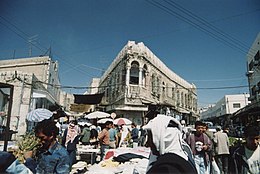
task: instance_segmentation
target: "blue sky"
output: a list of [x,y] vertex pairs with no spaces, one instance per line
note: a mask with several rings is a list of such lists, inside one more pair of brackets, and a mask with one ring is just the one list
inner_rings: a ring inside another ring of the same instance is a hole
[[[146,0],[112,0],[108,1],[104,0],[54,0],[0,0],[0,59],[20,58],[29,57],[29,39],[33,40],[32,55],[37,56],[46,52],[48,47],[52,48],[53,59],[59,61],[60,80],[62,85],[79,87],[89,85],[91,78],[100,76],[103,70],[107,68],[129,39],[143,43],[172,70],[190,83],[194,83],[198,89],[198,106],[205,106],[218,101],[226,94],[248,93],[248,88],[244,87],[225,89],[206,89],[210,88],[247,86],[246,71],[246,55],[257,35],[260,30],[260,0],[168,0],[162,1]],[[72,93],[82,93],[84,90],[74,89],[65,90]]]

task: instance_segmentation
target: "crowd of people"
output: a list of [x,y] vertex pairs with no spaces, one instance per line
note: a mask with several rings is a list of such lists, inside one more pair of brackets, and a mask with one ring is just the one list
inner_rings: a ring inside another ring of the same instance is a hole
[[134,145],[150,147],[151,151],[147,168],[147,173],[187,173],[210,174],[218,174],[237,173],[245,174],[249,173],[260,174],[260,131],[258,126],[249,125],[245,128],[244,133],[245,142],[231,149],[227,130],[217,127],[217,132],[212,132],[208,129],[208,125],[200,121],[196,121],[194,130],[187,130],[184,124],[172,117],[158,114],[155,118],[151,119],[146,125],[143,125],[138,129],[136,124],[132,122],[131,127],[124,125],[114,125],[112,121],[108,121],[101,127],[92,125],[79,126],[76,120],[70,121],[67,128],[61,132],[53,120],[45,120],[37,124],[34,130],[35,134],[40,140],[42,145],[35,155],[31,152],[24,152],[26,160],[24,164],[18,164],[12,154],[7,152],[1,152],[0,157],[6,160],[0,162],[1,172],[5,171],[9,173],[19,173],[19,171],[26,170],[35,173],[70,173],[72,165],[77,162],[76,158],[77,144],[88,145],[92,145],[96,148],[100,148],[100,160],[103,160],[106,150],[121,147],[133,147]]
[[191,133],[187,136],[186,141],[189,145],[192,150],[193,155],[197,172],[197,173],[202,174],[208,173],[217,174],[240,173],[255,173],[260,174],[260,149],[259,145],[260,139],[260,134],[259,127],[255,125],[249,125],[245,128],[244,133],[245,142],[236,146],[238,147],[231,147],[229,140],[228,133],[228,129],[224,128],[222,130],[220,126],[216,127],[216,132],[212,132],[208,130],[208,125],[198,120],[195,124],[195,131]]
[[53,120],[49,119],[50,120],[44,120],[38,123],[34,129],[35,136],[39,138],[41,146],[41,148],[37,149],[37,153],[27,152],[24,153],[25,161],[24,163],[19,163],[12,153],[6,152],[0,152],[0,159],[7,159],[0,163],[0,172],[15,173],[25,172],[26,173],[70,173],[72,165],[76,163],[77,144],[88,145],[92,145],[96,148],[100,148],[100,159],[102,160],[107,149],[114,149],[118,147],[129,147],[132,142],[139,142],[139,131],[136,127],[135,123],[131,123],[132,131],[125,125],[115,126],[112,121],[108,121],[103,125],[103,129],[99,126],[92,125],[90,126],[85,125],[83,126],[78,125],[77,120],[71,120],[63,131],[61,125]]
[[225,174],[229,173],[234,174],[260,174],[260,128],[256,125],[247,125],[244,131],[244,136],[245,142],[231,148],[228,136],[228,129],[224,128],[221,131],[221,127],[217,127],[217,132],[212,132],[208,129],[208,125],[200,121],[195,121],[195,130],[183,132],[185,127],[173,118],[163,115],[158,115],[149,122],[147,126],[145,126],[148,131],[148,144],[152,151],[148,173],[187,173],[210,174]]

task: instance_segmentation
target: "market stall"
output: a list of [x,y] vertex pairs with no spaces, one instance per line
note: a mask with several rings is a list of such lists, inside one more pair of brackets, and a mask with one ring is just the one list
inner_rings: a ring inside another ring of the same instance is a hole
[[[131,148],[127,147],[114,149],[110,149],[107,151],[103,160],[99,162],[95,161],[98,155],[99,151],[98,149],[94,149],[90,146],[83,146],[79,145],[78,152],[79,159],[78,163],[74,164],[72,168],[73,168],[71,173],[75,173],[96,174],[113,174],[120,173],[125,174],[132,173],[145,174],[148,164],[148,160],[150,152],[150,148],[142,147]],[[81,158],[85,155],[89,155],[85,158]]]
[[94,147],[96,146],[92,145],[77,145],[77,160],[79,161],[83,161],[88,163],[89,164],[94,165],[92,164],[96,163],[97,156],[100,152],[100,149],[95,149]]

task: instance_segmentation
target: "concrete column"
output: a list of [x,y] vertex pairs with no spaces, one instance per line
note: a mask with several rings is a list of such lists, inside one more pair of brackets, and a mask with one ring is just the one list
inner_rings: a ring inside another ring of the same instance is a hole
[[130,66],[127,66],[126,69],[126,85],[129,86],[130,76]]
[[139,84],[138,82],[139,86],[142,86],[142,71],[143,71],[141,67],[139,67]]

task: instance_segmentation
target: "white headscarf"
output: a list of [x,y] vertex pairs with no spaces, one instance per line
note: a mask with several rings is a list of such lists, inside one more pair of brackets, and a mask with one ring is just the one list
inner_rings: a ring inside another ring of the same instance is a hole
[[119,145],[120,148],[121,146],[121,145],[124,140],[127,136],[128,132],[129,132],[127,127],[128,126],[124,125],[122,127],[121,137]]
[[[181,125],[178,120],[172,117],[164,115],[158,114],[155,118],[149,121],[147,125],[143,126],[144,129],[148,129],[151,130],[153,138],[153,144],[154,142],[156,148],[160,155],[162,155],[166,153],[174,153],[182,157],[188,161],[188,157],[184,152],[181,145],[182,145],[183,140],[182,139],[182,129]],[[177,125],[177,127],[168,127],[168,125],[171,120],[175,122]]]
[[[77,136],[78,136],[80,132],[80,128],[78,127],[79,126],[71,123],[70,123],[68,127],[67,134],[66,138],[65,145],[67,148],[67,144],[70,142],[72,143]],[[72,126],[74,127],[71,127]]]

